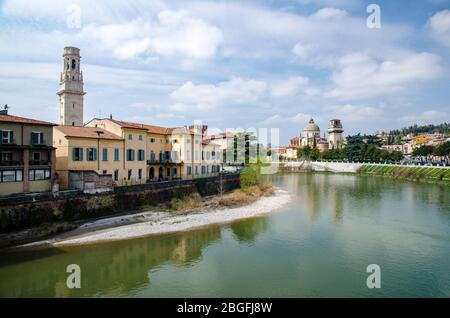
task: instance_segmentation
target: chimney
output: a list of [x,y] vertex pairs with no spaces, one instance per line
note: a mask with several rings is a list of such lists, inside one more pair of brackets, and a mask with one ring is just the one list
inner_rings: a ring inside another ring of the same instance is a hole
[[7,104],[5,104],[3,109],[0,110],[0,115],[8,115],[8,108],[9,108]]
[[110,118],[112,121],[113,117],[112,112],[110,115]]

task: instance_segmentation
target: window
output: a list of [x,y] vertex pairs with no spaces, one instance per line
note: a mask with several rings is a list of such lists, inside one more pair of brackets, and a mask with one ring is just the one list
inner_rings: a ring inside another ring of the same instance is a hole
[[201,166],[201,174],[205,174],[206,170],[205,172],[205,166]]
[[107,148],[103,148],[102,151],[102,160],[104,161],[108,161],[108,150]]
[[163,143],[163,139],[160,139],[160,143],[162,144]]
[[141,180],[142,178],[142,169],[139,169],[138,172],[138,179]]
[[166,170],[166,176],[169,177],[170,177],[171,171],[170,167],[169,169],[168,167]]
[[127,149],[127,161],[134,161],[135,159],[135,150],[133,149]]
[[141,142],[143,140],[143,136],[141,135],[140,134],[138,138]]
[[186,158],[189,162],[191,159],[190,152],[188,149],[186,152]]
[[13,134],[14,136],[13,131],[9,130],[2,130],[2,144],[12,144],[14,141]]
[[114,173],[114,181],[118,181],[119,174],[119,170],[115,170]]
[[97,149],[95,148],[87,148],[86,151],[86,160],[89,161],[97,161]]
[[128,172],[128,180],[131,180],[132,173],[132,169],[129,169]]
[[192,175],[192,169],[189,165],[187,168],[187,175],[190,176]]
[[170,158],[170,151],[166,151],[165,154],[165,160],[168,160],[169,162]]
[[128,140],[132,140],[132,134],[128,134]]
[[12,161],[13,159],[13,157],[12,152],[2,152],[1,155],[1,161]]
[[217,152],[213,151],[212,150],[211,155],[213,159],[216,158],[216,153]]
[[41,132],[31,132],[30,143],[33,145],[43,145],[44,143],[44,134]]
[[155,154],[153,150],[151,150],[150,158],[151,162],[154,162],[156,157],[155,158]]
[[195,144],[199,144],[199,140],[197,138],[195,141]]
[[72,159],[72,161],[83,161],[83,148],[81,148],[75,147],[77,148],[73,148]]
[[186,142],[187,143],[189,144],[191,141],[190,139],[187,139]]
[[115,148],[114,151],[114,161],[119,161],[120,159],[120,157],[119,148]]
[[198,175],[199,174],[198,167],[199,166],[195,166],[195,175]]
[[217,172],[215,170],[216,166],[213,165],[211,168],[211,172],[213,173]]
[[177,176],[177,168],[172,168],[172,176],[175,177]]
[[33,152],[32,155],[32,160],[35,161],[40,161],[41,159],[41,153],[39,152]]
[[159,160],[160,162],[164,161],[164,155],[162,151],[160,151],[159,156]]
[[37,170],[31,169],[33,170],[29,170],[29,180],[32,181],[49,180],[51,175],[50,170],[48,169],[35,169]]
[[211,159],[211,156],[209,151],[207,151],[206,154],[206,159],[209,160]]
[[140,161],[144,161],[145,159],[145,150],[140,149],[139,151],[138,149],[138,160]]
[[7,182],[15,182],[16,180],[16,173],[13,169],[12,171],[3,171],[2,176],[2,182],[6,183]]
[[1,183],[16,182],[22,182],[23,180],[23,170],[3,170],[5,171],[0,171],[0,181]]
[[169,139],[166,139],[166,144],[169,144],[170,140],[169,142]]
[[195,161],[198,161],[199,159],[199,151],[196,150],[195,153]]
[[150,142],[153,143],[155,143],[155,138],[150,138]]
[[178,141],[179,140],[175,139],[174,138],[173,143],[178,143]]
[[75,70],[76,68],[76,60],[74,59],[72,59],[72,65],[71,66],[72,70]]
[[206,166],[206,174],[209,174],[209,166]]

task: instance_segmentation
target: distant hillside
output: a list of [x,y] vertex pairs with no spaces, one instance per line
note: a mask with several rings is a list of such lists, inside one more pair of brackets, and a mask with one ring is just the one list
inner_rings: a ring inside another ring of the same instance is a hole
[[428,133],[450,133],[450,124],[446,123],[441,123],[443,124],[435,125],[431,125],[433,124],[420,126],[416,125],[400,129],[401,130],[394,130],[390,131],[390,133],[396,136],[405,136],[411,133],[413,133],[417,135],[419,134]]

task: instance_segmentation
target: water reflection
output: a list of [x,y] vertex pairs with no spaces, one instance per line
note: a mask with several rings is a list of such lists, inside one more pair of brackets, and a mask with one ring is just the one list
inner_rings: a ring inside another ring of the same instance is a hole
[[[156,237],[83,247],[79,247],[67,249],[54,249],[48,250],[46,257],[36,258],[36,251],[30,251],[28,260],[23,262],[25,252],[3,254],[1,258],[15,259],[20,256],[22,262],[13,266],[3,266],[0,270],[0,297],[36,297],[43,296],[47,297],[106,296],[119,296],[127,294],[131,290],[148,285],[151,280],[150,272],[168,261],[185,267],[201,259],[203,249],[221,238],[221,231],[219,227],[212,227],[180,234],[161,237]],[[80,265],[82,274],[82,288],[78,290],[74,289],[70,290],[66,286],[67,273],[66,266],[73,263]]]
[[230,228],[234,236],[239,242],[244,243],[250,244],[255,242],[258,236],[264,232],[267,231],[268,227],[267,221],[265,217],[261,217],[263,218],[250,219],[242,221],[236,222],[230,225]]

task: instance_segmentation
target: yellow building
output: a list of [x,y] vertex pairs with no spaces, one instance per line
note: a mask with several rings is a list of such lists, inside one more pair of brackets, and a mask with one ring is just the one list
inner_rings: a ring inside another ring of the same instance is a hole
[[10,115],[6,109],[0,111],[0,131],[1,135],[0,146],[0,195],[7,195],[19,193],[42,192],[51,191],[55,180],[55,151],[52,145],[52,133],[54,124],[47,122]]
[[126,156],[125,148],[126,144],[122,137],[100,128],[68,126],[58,126],[54,128],[54,145],[56,148],[56,171],[58,175],[61,189],[76,189],[109,188],[114,184],[120,185],[140,183],[139,179],[133,178],[133,174],[129,174],[127,169],[129,166],[124,159]]

